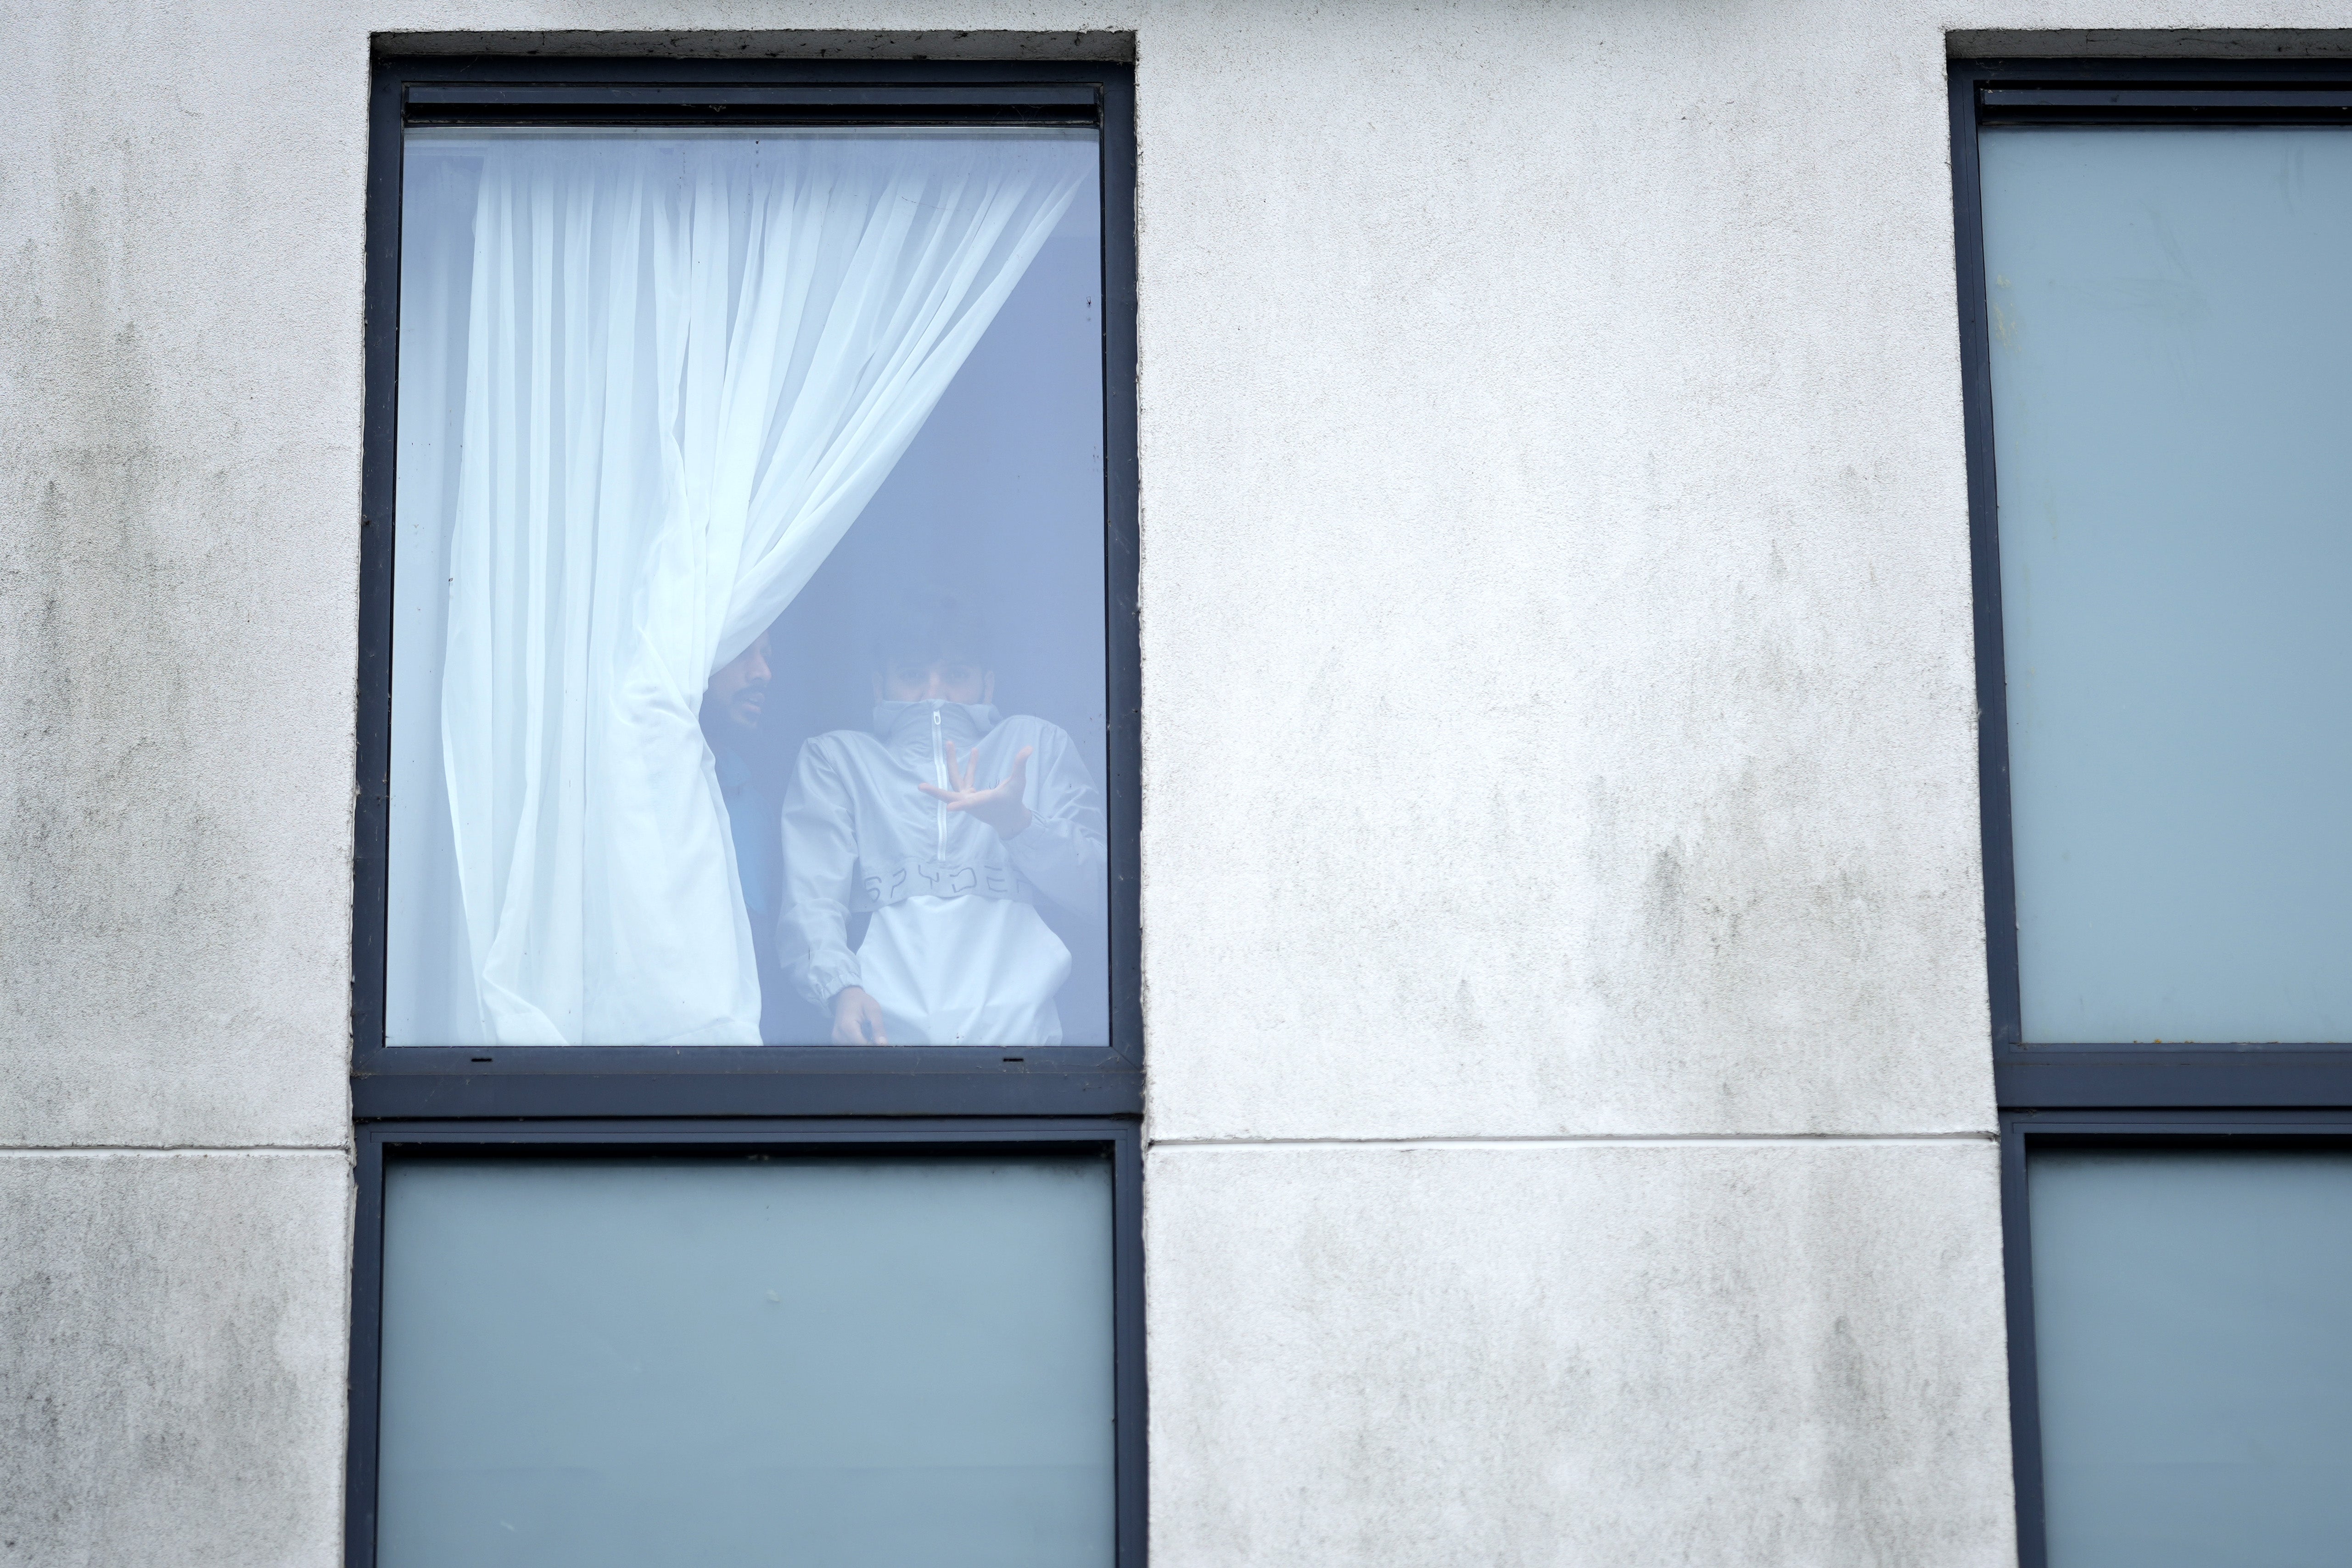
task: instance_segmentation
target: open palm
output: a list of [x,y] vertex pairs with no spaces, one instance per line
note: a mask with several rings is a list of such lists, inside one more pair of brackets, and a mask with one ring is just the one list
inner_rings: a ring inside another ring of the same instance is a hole
[[976,776],[976,750],[960,755],[953,742],[946,743],[950,787],[942,788],[927,783],[919,784],[920,791],[942,802],[948,810],[964,812],[992,827],[1000,836],[1010,838],[1027,827],[1031,815],[1024,804],[1026,766],[1034,748],[1024,746],[1016,754],[1007,775],[992,787],[980,787]]

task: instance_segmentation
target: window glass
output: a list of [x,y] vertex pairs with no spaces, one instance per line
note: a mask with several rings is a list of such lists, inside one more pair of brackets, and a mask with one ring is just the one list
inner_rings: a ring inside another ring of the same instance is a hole
[[390,1045],[1107,1045],[1103,353],[1097,149],[1093,131],[860,130],[413,132],[404,143],[385,1038]]
[[378,1561],[385,1568],[560,1563],[571,1568],[804,1562],[837,1568],[1092,1568],[1114,1557],[1111,1215],[1108,1163],[1100,1158],[400,1161],[386,1165]]
[[2328,1042],[2352,1038],[2352,816],[2344,807],[2352,749],[2352,134],[2336,129],[2013,129],[1987,130],[1981,142],[2022,1025],[2029,1043]]
[[2029,1165],[2034,1308],[2049,1559],[2053,1568],[2282,1568],[2342,1561],[2352,1527],[2352,1154],[2059,1152],[2033,1155]]

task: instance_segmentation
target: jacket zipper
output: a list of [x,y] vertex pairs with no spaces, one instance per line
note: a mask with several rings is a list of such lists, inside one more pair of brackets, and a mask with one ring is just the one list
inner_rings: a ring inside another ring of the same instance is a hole
[[[941,710],[934,706],[931,715],[935,783],[939,788],[950,788],[944,762]],[[935,859],[943,866],[945,858],[945,802],[935,802]]]

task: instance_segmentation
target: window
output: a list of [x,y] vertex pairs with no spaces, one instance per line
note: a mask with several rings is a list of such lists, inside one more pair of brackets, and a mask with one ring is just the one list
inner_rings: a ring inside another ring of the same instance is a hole
[[[1098,134],[1090,127],[409,127],[404,146],[385,1031],[386,1045],[1107,1044],[1103,512]],[[834,1025],[836,995],[860,994],[856,1041]]]
[[2352,294],[2339,276],[2352,234],[2352,75],[2337,67],[2046,62],[1955,64],[1952,103],[1976,575],[1990,1001],[2002,1124],[2021,1550],[2027,1565],[2287,1564],[2339,1558],[2352,1537],[2351,1363],[2337,1352],[2352,1239],[2352,836],[2340,800],[2352,746]]
[[2056,1147],[2034,1152],[2028,1165],[2046,1526],[2052,1562],[2142,1565],[2338,1562],[2352,1532],[2352,1342],[2343,1331],[2352,1313],[2352,1152]]
[[385,1568],[527,1559],[576,1564],[808,1560],[844,1564],[930,1563],[1094,1565],[1115,1561],[1111,1173],[1104,1157],[1027,1153],[1003,1155],[776,1155],[553,1158],[414,1157],[391,1163],[383,1180],[378,1562]]
[[1136,1563],[1141,1546],[1132,139],[1129,73],[1118,66],[446,58],[379,61],[372,130],[353,1083],[360,1150],[350,1552],[353,1563],[710,1561],[758,1548],[837,1563]]

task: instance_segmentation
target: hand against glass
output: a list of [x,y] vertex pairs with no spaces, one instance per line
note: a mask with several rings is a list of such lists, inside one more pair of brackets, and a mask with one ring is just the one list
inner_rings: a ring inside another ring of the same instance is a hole
[[1010,773],[992,789],[976,786],[976,752],[963,754],[959,769],[959,752],[953,742],[948,742],[946,752],[950,788],[943,789],[926,783],[918,785],[923,792],[945,803],[947,810],[967,812],[1009,839],[1027,827],[1032,816],[1024,803],[1026,764],[1034,748],[1023,747],[1013,759]]
[[873,997],[860,987],[849,986],[842,990],[834,1000],[833,1044],[849,1046],[888,1046],[882,1011]]

